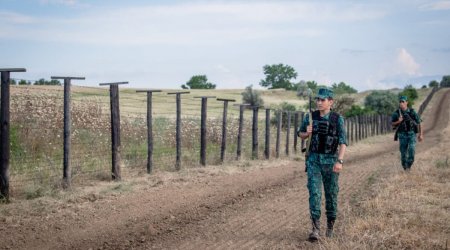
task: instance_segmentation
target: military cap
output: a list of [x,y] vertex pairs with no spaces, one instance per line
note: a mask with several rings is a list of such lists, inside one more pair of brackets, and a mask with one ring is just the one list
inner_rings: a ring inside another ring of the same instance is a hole
[[408,100],[407,96],[400,96],[399,99],[399,101],[408,101]]
[[325,88],[320,88],[316,97],[314,98],[318,99],[316,98],[325,99],[330,98],[332,99],[334,95],[333,91],[331,89]]

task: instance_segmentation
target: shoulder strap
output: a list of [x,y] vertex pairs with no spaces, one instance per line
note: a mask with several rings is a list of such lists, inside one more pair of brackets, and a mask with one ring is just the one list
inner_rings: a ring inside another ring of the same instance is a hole
[[312,113],[312,119],[315,120],[319,120],[320,118],[320,111],[318,110],[314,111]]

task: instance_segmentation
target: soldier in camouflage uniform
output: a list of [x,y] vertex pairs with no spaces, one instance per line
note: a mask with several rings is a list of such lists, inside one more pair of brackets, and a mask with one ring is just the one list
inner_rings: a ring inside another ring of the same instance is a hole
[[416,133],[419,135],[417,137],[420,143],[423,139],[423,132],[421,128],[421,120],[419,116],[412,108],[408,108],[408,100],[406,96],[399,96],[399,109],[395,111],[392,115],[391,119],[393,127],[397,129],[395,139],[399,138],[400,142],[401,162],[402,166],[404,170],[409,170],[413,164],[415,155]]
[[309,236],[310,241],[314,241],[319,239],[320,231],[322,184],[324,189],[326,204],[327,227],[326,236],[331,238],[333,234],[333,228],[337,215],[338,182],[339,174],[342,169],[344,161],[344,156],[347,144],[343,117],[335,112],[331,111],[331,107],[333,104],[333,94],[332,90],[325,88],[320,88],[315,100],[317,105],[317,110],[312,113],[312,126],[309,125],[310,114],[306,115],[302,123],[298,132],[299,136],[303,139],[308,138],[311,134],[310,152],[306,162],[308,181],[307,185],[310,197],[309,196],[310,215],[312,222],[312,231]]

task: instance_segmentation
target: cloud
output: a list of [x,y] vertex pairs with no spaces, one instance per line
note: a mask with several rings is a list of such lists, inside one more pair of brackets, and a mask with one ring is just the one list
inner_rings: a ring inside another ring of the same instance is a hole
[[445,10],[449,10],[450,8],[450,1],[436,1],[438,2],[429,3],[422,5],[419,8],[422,10],[428,11]]
[[77,0],[39,0],[39,3],[47,5],[51,4],[55,5],[59,5],[74,6],[81,5],[81,3]]
[[0,23],[7,24],[5,23],[14,24],[29,24],[34,22],[35,20],[33,17],[29,16],[14,12],[2,11],[0,11]]
[[[311,3],[291,1],[281,2],[234,2],[184,3],[160,5],[147,5],[136,7],[120,7],[105,9],[92,8],[70,19],[57,17],[30,17],[38,20],[39,26],[25,26],[17,27],[10,24],[0,24],[0,29],[8,29],[14,31],[6,37],[0,33],[0,38],[23,39],[105,45],[140,45],[163,44],[193,44],[224,43],[271,38],[288,38],[292,37],[317,38],[327,34],[326,28],[330,23],[349,22],[357,22],[380,18],[386,15],[384,11],[365,5],[338,5],[330,3]],[[70,0],[42,0],[41,3],[54,4],[77,5],[80,1]]]
[[342,49],[341,52],[352,55],[356,56],[359,55],[365,54],[371,52],[370,50],[366,50],[352,49]]
[[420,66],[415,60],[411,54],[406,50],[406,49],[402,48],[398,50],[397,59],[397,63],[398,69],[401,71],[398,73],[403,73],[409,75],[419,75],[420,73]]

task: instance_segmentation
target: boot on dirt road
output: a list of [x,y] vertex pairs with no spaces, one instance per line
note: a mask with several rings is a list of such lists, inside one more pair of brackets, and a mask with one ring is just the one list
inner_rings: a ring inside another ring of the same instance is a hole
[[327,224],[326,237],[331,238],[333,237],[333,230],[335,222],[335,220],[331,219],[333,220],[327,220]]
[[312,241],[317,241],[319,239],[320,235],[320,220],[316,219],[312,219],[312,231],[309,235],[309,240]]

